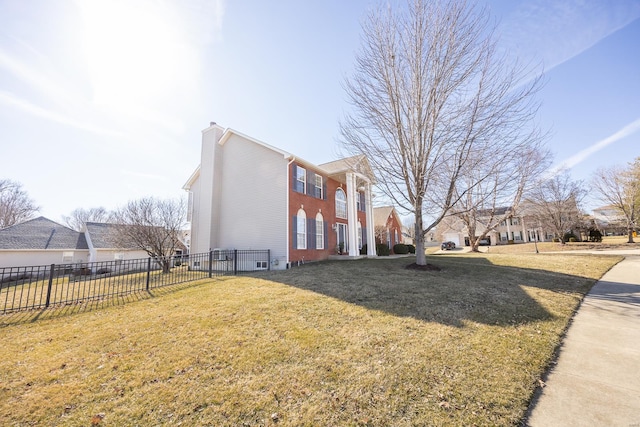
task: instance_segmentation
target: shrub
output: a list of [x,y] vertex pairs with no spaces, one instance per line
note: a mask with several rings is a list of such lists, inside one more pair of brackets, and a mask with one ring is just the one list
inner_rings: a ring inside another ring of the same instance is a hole
[[560,241],[560,239],[556,237],[555,236],[552,240],[552,242],[559,243]]
[[393,246],[393,250],[394,254],[407,254],[409,251],[407,246],[403,244],[400,243]]
[[577,241],[575,237],[571,237],[568,239],[570,240],[568,241],[573,243]]
[[599,230],[594,228],[590,228],[589,231],[589,241],[592,242],[602,242],[602,234]]
[[361,247],[360,251],[360,255],[367,255],[367,244],[365,244]]
[[407,244],[409,245],[406,245],[409,253],[414,254],[415,254],[416,250],[415,246],[411,244]]
[[[578,240],[574,233],[568,232],[563,236],[563,240],[566,242],[574,242]],[[572,239],[574,240],[571,240]]]
[[385,244],[380,243],[376,245],[376,251],[378,256],[388,256],[390,255],[390,251],[387,245]]

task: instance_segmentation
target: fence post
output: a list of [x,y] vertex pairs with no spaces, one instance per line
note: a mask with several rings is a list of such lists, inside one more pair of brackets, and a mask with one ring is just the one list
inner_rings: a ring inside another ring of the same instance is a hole
[[209,259],[208,268],[209,278],[213,277],[212,276],[212,272],[213,256],[213,252],[211,249],[209,252]]
[[234,275],[237,275],[237,256],[238,250],[236,249],[234,249]]
[[52,290],[53,278],[55,270],[55,264],[51,264],[50,268],[50,272],[47,292],[46,303],[45,307],[48,308],[50,305],[51,292]]
[[268,260],[268,270],[271,270],[270,252],[270,249],[267,250]]
[[147,270],[146,285],[146,289],[148,292],[150,285],[150,280],[151,262],[151,257],[149,257],[147,263]]

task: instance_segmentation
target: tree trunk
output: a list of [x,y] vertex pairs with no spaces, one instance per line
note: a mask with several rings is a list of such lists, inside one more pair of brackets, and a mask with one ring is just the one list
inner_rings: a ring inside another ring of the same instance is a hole
[[628,242],[626,243],[634,243],[633,232],[634,231],[633,227],[629,227],[628,230]]
[[167,274],[170,273],[171,265],[171,263],[172,261],[170,257],[164,257],[161,262],[162,272],[163,274]]
[[415,210],[415,231],[416,253],[416,265],[426,265],[426,259],[424,242],[425,236],[423,232],[422,209],[420,208]]

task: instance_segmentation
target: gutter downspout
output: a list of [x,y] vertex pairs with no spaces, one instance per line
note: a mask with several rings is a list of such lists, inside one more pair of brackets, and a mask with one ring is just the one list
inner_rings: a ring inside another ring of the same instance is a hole
[[295,155],[287,157],[290,159],[286,167],[287,184],[286,197],[286,254],[286,268],[289,268],[290,258],[290,245],[292,241],[290,220],[289,209],[290,206],[289,197],[291,189],[290,170],[291,165],[296,159]]

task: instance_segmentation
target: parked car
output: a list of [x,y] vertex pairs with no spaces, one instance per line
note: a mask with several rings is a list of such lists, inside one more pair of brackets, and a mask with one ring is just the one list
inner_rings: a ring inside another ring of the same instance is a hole
[[446,241],[441,244],[441,249],[444,250],[451,250],[455,249],[456,246],[454,242],[450,241]]
[[479,242],[479,246],[490,246],[490,240],[488,239],[481,239]]

